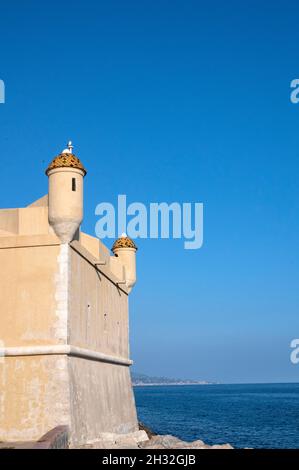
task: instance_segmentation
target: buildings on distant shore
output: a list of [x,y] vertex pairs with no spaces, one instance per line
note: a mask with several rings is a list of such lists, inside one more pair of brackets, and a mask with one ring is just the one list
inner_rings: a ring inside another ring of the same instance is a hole
[[134,386],[143,386],[147,385],[151,386],[174,385],[206,385],[215,384],[215,382],[201,381],[196,380],[180,379],[176,379],[164,377],[152,377],[144,374],[140,374],[132,372],[131,374],[132,378],[132,382]]

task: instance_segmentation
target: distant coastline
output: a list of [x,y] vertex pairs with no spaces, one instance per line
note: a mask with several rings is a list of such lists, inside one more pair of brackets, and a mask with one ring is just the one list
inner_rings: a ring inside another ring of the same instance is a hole
[[211,382],[203,380],[178,379],[164,377],[153,377],[143,374],[135,373],[131,373],[132,381],[133,386],[174,386],[197,385],[209,385],[216,384],[216,382]]
[[187,382],[181,382],[161,383],[134,383],[135,382],[132,383],[134,387],[143,386],[177,386],[196,385],[216,385],[216,382],[191,382],[193,383]]

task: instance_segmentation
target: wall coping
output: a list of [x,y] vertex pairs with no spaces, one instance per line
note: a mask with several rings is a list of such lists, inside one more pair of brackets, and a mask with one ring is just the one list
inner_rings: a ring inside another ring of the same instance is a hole
[[49,246],[53,246],[60,245],[61,243],[58,237],[54,234],[41,234],[39,235],[20,235],[4,236],[0,236],[0,249],[19,248],[36,247]]
[[92,255],[86,248],[81,245],[81,243],[75,240],[70,243],[70,247],[81,256],[90,264],[100,273],[114,284],[117,288],[123,292],[128,295],[129,293],[128,289],[124,284],[120,284],[121,280],[116,277],[111,271],[108,264],[103,265],[99,264],[100,260]]
[[[0,236],[0,249],[26,248],[31,247],[57,246],[62,244],[56,235],[48,234],[50,235],[22,235],[8,236],[6,237]],[[129,290],[123,282],[123,280],[117,278],[111,271],[108,263],[104,265],[99,264],[100,260],[92,255],[79,241],[75,240],[69,243],[69,246],[89,263],[93,266],[96,271],[100,273],[116,286],[116,287],[127,295],[129,294]]]

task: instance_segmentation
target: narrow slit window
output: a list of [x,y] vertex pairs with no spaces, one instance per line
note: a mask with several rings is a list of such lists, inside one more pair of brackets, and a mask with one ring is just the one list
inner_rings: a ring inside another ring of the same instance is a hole
[[72,191],[76,191],[76,178],[72,178]]

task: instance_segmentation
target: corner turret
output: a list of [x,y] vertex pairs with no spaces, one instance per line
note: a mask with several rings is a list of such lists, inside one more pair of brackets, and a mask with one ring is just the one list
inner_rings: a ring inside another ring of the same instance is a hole
[[126,285],[130,292],[134,286],[136,282],[136,255],[137,247],[132,239],[130,239],[124,232],[114,243],[112,249],[113,254],[118,257],[124,268],[125,281]]
[[56,234],[60,239],[62,243],[68,243],[72,241],[83,219],[83,181],[86,171],[79,159],[73,153],[73,147],[70,141],[68,147],[55,157],[46,170],[46,174],[49,179],[49,223],[53,228]]

